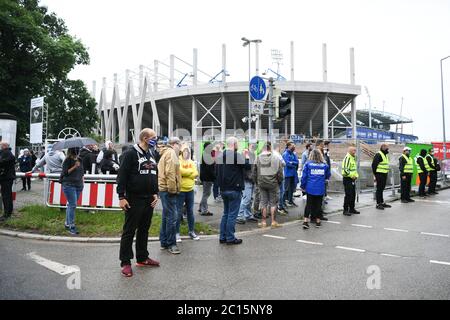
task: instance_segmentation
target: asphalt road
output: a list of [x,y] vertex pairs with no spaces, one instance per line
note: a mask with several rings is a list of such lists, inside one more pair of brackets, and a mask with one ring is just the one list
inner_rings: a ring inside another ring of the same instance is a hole
[[[331,223],[324,223],[321,229],[302,230],[298,224],[245,236],[243,246],[221,246],[217,240],[185,241],[181,244],[182,254],[176,257],[159,250],[159,243],[149,243],[149,250],[152,257],[161,261],[161,267],[156,269],[138,269],[134,267],[135,275],[129,279],[121,277],[118,259],[118,245],[52,243],[0,237],[0,299],[248,299],[427,299],[450,299],[450,191],[443,191],[438,195],[428,200],[406,205],[395,202],[392,209],[381,211],[371,208],[363,209],[360,216],[346,217],[339,215],[330,217]],[[78,273],[61,275],[37,263],[29,257],[30,252],[49,260],[52,267],[54,262],[69,266],[78,266],[80,270],[81,289],[68,289],[67,280]],[[368,289],[368,279],[372,289]]]

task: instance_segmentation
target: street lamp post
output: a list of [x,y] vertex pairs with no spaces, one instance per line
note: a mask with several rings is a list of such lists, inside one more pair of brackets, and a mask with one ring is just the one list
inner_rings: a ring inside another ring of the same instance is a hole
[[[250,40],[245,37],[241,38],[243,42],[243,47],[244,47],[248,46],[249,50],[248,73],[249,79],[249,83],[251,79],[251,48],[250,44],[253,43],[258,44],[262,42],[260,39]],[[249,89],[248,102],[248,126],[249,144],[250,142],[252,133],[251,122],[252,122],[251,115],[251,96],[250,91]]]
[[[441,80],[441,84],[442,104],[442,108],[443,128],[443,149],[444,155],[443,159],[446,160],[447,158],[447,154],[446,156],[447,151],[446,144],[446,132],[445,113],[444,93],[443,70],[443,61],[449,58],[450,58],[450,56],[448,56],[440,60]],[[444,171],[444,182],[446,177],[446,176]]]

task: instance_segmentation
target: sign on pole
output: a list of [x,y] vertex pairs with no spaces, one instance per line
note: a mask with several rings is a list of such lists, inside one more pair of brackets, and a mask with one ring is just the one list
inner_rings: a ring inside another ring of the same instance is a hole
[[44,101],[44,97],[40,97],[32,99],[31,98],[30,119],[30,144],[41,144],[43,136],[43,115]]
[[265,97],[267,92],[267,88],[264,79],[258,76],[256,76],[251,79],[250,84],[250,89],[249,87],[251,97],[255,100],[263,100]]

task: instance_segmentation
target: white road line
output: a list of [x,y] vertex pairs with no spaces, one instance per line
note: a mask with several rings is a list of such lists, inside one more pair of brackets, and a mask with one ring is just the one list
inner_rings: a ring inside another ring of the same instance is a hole
[[450,238],[450,235],[440,234],[433,233],[421,232],[422,235],[427,235],[432,236],[443,237]]
[[373,228],[374,227],[366,225],[354,224],[350,224],[355,227],[369,228]]
[[430,260],[430,263],[435,264],[445,265],[450,266],[450,262],[446,262],[433,260]]
[[341,223],[342,222],[332,221],[324,221],[324,222],[332,224],[336,224],[340,225]]
[[354,248],[347,247],[337,246],[334,248],[345,250],[358,252],[362,253],[366,252],[366,250]]
[[28,259],[29,258],[38,264],[48,269],[61,275],[66,275],[81,271],[77,268],[73,267],[64,265],[57,262],[52,261],[42,257],[33,252],[28,254],[27,253]]
[[286,237],[275,236],[271,235],[262,235],[265,237],[277,239],[284,240],[286,240]]
[[401,258],[401,256],[391,254],[387,254],[383,253],[379,255],[382,255],[380,256],[390,257],[397,258]]
[[418,199],[415,201],[420,202],[430,203],[443,204],[450,204],[450,201],[433,200],[422,200]]
[[323,243],[315,242],[306,241],[302,240],[296,240],[296,242],[307,244],[316,245],[323,246]]
[[384,228],[384,230],[398,232],[402,232],[406,233],[410,231],[402,229],[388,228]]

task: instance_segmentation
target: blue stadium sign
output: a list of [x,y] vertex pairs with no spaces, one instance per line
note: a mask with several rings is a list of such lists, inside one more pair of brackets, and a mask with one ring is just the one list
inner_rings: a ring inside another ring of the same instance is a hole
[[265,82],[261,77],[257,76],[256,76],[251,79],[249,88],[251,96],[254,100],[263,100],[266,95],[267,89]]

